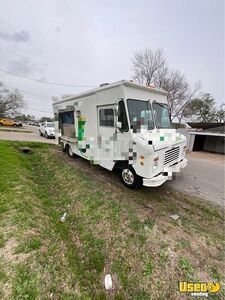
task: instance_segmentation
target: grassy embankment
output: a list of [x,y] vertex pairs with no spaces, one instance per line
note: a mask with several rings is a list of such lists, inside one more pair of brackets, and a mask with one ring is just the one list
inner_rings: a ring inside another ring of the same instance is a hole
[[[187,299],[187,295],[181,295],[178,291],[178,280],[193,280],[208,281],[214,279],[224,283],[224,238],[223,213],[218,209],[193,198],[161,188],[132,191],[127,189],[115,180],[113,184],[105,184],[103,180],[93,179],[92,175],[85,172],[58,150],[56,146],[36,143],[0,142],[0,299],[133,299],[163,299]],[[104,287],[104,276],[109,273],[113,276],[113,290],[107,293]],[[28,144],[33,150],[30,154],[20,153],[19,148]],[[65,210],[68,214],[65,223],[58,221]],[[169,217],[173,212],[180,216],[179,221],[174,221]],[[221,292],[217,295],[211,295],[209,299],[223,299]],[[96,173],[100,171],[96,166]]]
[[19,129],[15,129],[8,127],[4,128],[0,128],[0,131],[4,132],[8,132],[23,133],[31,133],[33,132],[29,130]]

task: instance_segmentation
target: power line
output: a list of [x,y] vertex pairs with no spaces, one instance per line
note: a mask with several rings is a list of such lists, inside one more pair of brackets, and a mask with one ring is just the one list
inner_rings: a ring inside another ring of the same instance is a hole
[[23,110],[27,110],[34,111],[42,112],[50,114],[53,114],[53,112],[50,112],[36,109],[32,108],[23,108]]
[[79,88],[88,87],[92,88],[90,87],[95,87],[97,86],[89,85],[76,85],[70,84],[58,83],[49,81],[45,81],[40,79],[36,79],[29,77],[25,76],[12,72],[1,69],[0,70],[1,72],[9,74],[15,76],[25,79],[38,82],[41,83],[43,83],[53,85],[61,86],[74,87]]

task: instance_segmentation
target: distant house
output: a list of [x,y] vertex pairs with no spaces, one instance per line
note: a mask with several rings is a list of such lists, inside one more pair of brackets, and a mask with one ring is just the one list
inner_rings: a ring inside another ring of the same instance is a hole
[[188,122],[188,124],[191,128],[190,130],[189,128],[188,139],[188,149],[191,151],[204,151],[218,153],[225,154],[225,128],[224,123],[192,123]]

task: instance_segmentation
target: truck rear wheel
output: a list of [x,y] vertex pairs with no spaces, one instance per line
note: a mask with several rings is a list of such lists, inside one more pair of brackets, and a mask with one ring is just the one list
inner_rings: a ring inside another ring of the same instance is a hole
[[133,189],[137,189],[142,187],[143,183],[142,177],[138,176],[132,166],[126,166],[128,167],[123,167],[121,170],[121,180],[124,185],[129,188]]

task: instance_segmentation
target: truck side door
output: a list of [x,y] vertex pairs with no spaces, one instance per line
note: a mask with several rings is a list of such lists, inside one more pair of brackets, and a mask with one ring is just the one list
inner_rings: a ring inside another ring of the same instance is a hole
[[115,110],[115,105],[106,105],[102,106],[98,106],[97,108],[98,120],[98,128],[97,157],[98,163],[102,166],[110,170],[112,169],[114,164],[113,159],[114,161],[115,141],[116,137],[115,132],[115,115],[114,108]]

